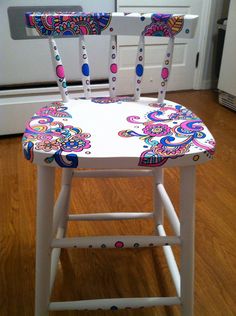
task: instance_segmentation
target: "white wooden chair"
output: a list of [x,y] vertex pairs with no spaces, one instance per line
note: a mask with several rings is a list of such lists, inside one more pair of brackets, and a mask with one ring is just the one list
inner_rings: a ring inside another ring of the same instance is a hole
[[[56,77],[62,98],[62,102],[55,102],[40,109],[28,122],[23,139],[23,146],[25,158],[38,165],[36,268],[36,295],[35,316],[46,316],[50,310],[119,309],[181,304],[182,316],[193,316],[194,246],[194,222],[195,166],[208,160],[214,154],[214,139],[200,118],[183,106],[164,99],[171,68],[174,42],[175,37],[193,38],[198,16],[161,14],[87,13],[74,12],[66,13],[46,13],[26,13],[27,33],[48,38]],[[50,295],[54,281],[61,248],[100,248],[104,245],[115,248],[162,246],[176,289],[176,297],[119,298],[62,302],[50,302]],[[149,176],[153,176],[155,185],[154,208],[152,212],[129,213],[108,213],[68,215],[68,209],[72,177],[118,177]],[[152,218],[155,223],[156,233],[152,236],[109,236],[65,238],[67,221],[142,219]],[[110,97],[91,97],[89,65],[84,35],[110,35],[110,52],[109,71]],[[144,36],[163,36],[169,39],[161,73],[158,99],[150,98],[140,98],[140,90],[144,67]],[[69,99],[63,65],[54,38],[67,36],[78,37],[80,49],[80,59],[85,98],[75,100]],[[116,81],[118,73],[116,39],[116,35],[139,35],[140,39],[138,44],[134,78],[134,97],[116,96]],[[180,220],[163,185],[163,167],[180,166]],[[63,168],[61,191],[54,206],[54,168]],[[164,210],[174,232],[174,236],[167,236],[163,224]],[[179,271],[170,245],[179,245],[181,266]]]

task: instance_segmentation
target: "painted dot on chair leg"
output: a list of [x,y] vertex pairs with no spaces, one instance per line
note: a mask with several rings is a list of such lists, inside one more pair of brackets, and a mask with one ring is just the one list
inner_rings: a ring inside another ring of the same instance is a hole
[[118,241],[115,243],[115,247],[118,248],[123,248],[124,247],[124,243],[122,241]]
[[111,308],[109,309],[114,310],[118,310],[118,307],[116,306],[111,306]]

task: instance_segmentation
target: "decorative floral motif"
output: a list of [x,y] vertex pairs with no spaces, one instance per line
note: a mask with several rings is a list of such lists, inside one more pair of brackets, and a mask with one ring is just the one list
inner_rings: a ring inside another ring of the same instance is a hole
[[[205,141],[206,135],[204,132],[204,126],[202,121],[193,113],[180,105],[155,104],[156,110],[146,114],[146,121],[140,121],[140,117],[136,116],[131,116],[127,118],[127,121],[133,124],[141,124],[144,126],[142,130],[143,133],[138,133],[133,130],[124,130],[119,132],[119,136],[124,137],[139,137],[139,139],[144,141],[144,145],[145,151],[141,152],[139,163],[140,166],[161,166],[166,163],[168,159],[175,159],[191,151],[191,148],[196,147],[212,155],[214,152],[214,141]],[[168,124],[164,124],[159,122],[168,122]],[[197,161],[197,158],[192,160]]]
[[45,12],[42,14],[28,14],[26,15],[28,27],[35,28],[40,35],[53,36],[59,36],[88,35],[101,34],[102,31],[108,27],[111,21],[111,13],[94,13],[70,12],[61,14],[60,12],[56,12],[53,14]]
[[144,30],[143,33],[144,36],[151,36],[172,37],[179,33],[182,30],[184,22],[184,16],[175,16],[168,14],[153,14],[151,18],[152,21],[151,24],[147,25]]
[[42,150],[46,152],[50,152],[52,150],[58,150],[60,147],[59,141],[58,143],[56,139],[56,141],[44,140],[44,141],[36,143],[35,149],[38,150]]
[[[56,102],[39,110],[28,123],[23,138],[24,153],[27,160],[33,161],[33,150],[41,151],[49,153],[52,152],[52,156],[45,159],[45,163],[51,163],[55,160],[58,165],[62,167],[69,167],[76,168],[78,165],[78,156],[72,152],[80,152],[91,147],[90,142],[87,138],[89,138],[91,134],[83,133],[80,128],[69,125],[65,125],[60,121],[54,121],[54,117],[72,117],[64,110],[68,109],[62,104],[64,103]],[[65,153],[69,153],[66,156]]]
[[62,150],[66,152],[79,152],[83,150],[83,149],[87,149],[90,148],[90,141],[87,140],[82,137],[74,136],[67,138],[62,138],[60,144]]
[[156,136],[162,136],[166,135],[170,133],[170,127],[169,129],[168,125],[159,123],[160,124],[148,124],[144,129],[143,127],[143,132],[148,135],[153,137]]

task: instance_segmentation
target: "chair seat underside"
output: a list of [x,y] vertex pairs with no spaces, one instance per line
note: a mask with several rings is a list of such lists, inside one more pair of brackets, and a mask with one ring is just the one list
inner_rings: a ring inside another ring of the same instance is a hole
[[66,103],[55,102],[39,110],[31,119],[27,125],[23,139],[23,146],[26,159],[40,165],[78,168],[128,168],[190,165],[207,161],[214,153],[215,140],[200,118],[183,106],[167,100],[161,105],[152,98],[142,98],[138,101],[134,101],[132,97],[96,97],[89,100],[84,99],[72,100]]

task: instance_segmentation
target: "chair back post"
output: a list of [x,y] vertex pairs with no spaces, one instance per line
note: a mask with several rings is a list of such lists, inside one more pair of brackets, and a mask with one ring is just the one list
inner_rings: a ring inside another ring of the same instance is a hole
[[80,64],[82,76],[82,81],[85,98],[88,99],[91,97],[90,75],[90,69],[87,51],[85,42],[84,35],[80,35],[79,38],[79,46]]
[[49,46],[51,54],[52,63],[54,70],[55,75],[57,83],[63,102],[67,102],[69,101],[67,85],[65,75],[64,67],[55,41],[53,37],[50,36],[49,39]]
[[164,60],[162,66],[161,71],[160,86],[158,90],[158,103],[162,104],[164,101],[167,89],[167,86],[170,75],[172,64],[174,47],[174,43],[175,37],[170,37],[168,43],[166,51]]
[[[170,74],[173,56],[174,38],[193,38],[199,16],[191,15],[164,14],[156,13],[149,13],[145,14],[133,13],[128,14],[119,12],[107,13],[59,12],[30,12],[26,14],[26,30],[27,34],[32,36],[49,37],[50,47],[58,85],[62,96],[63,101],[68,102],[68,93],[64,73],[64,69],[59,59],[60,57],[53,37],[61,38],[66,37],[79,37],[80,59],[83,86],[86,100],[91,97],[90,76],[90,71],[85,43],[84,36],[109,35],[111,38],[110,42],[109,63],[109,89],[110,97],[116,97],[116,87],[118,67],[117,64],[117,46],[116,39],[117,35],[140,36],[136,58],[134,90],[134,100],[140,99],[140,89],[144,71],[144,37],[165,37],[169,38],[164,60],[161,71],[160,81],[160,85],[158,89],[158,103],[162,104],[164,101]],[[46,23],[45,21],[51,21]]]
[[145,39],[143,35],[142,34],[139,38],[139,43],[138,43],[136,59],[135,70],[135,77],[134,86],[135,84],[134,91],[134,97],[135,101],[139,100],[141,92],[141,84],[143,76],[144,70],[144,61],[145,43]]
[[110,97],[115,97],[116,95],[116,86],[118,69],[117,58],[117,36],[113,35],[111,35],[110,38],[109,57],[109,89]]

